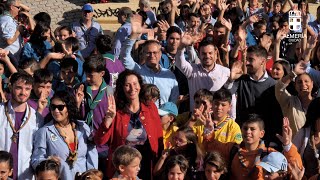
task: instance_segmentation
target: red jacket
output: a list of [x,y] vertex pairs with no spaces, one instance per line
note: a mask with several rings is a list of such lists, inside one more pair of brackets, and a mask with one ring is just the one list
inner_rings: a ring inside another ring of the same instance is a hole
[[[112,164],[112,154],[116,148],[120,146],[125,144],[128,133],[128,125],[130,121],[130,114],[121,110],[117,110],[116,116],[110,127],[106,128],[105,124],[102,122],[94,137],[95,143],[98,145],[107,144],[109,147],[109,152],[107,162],[108,160],[107,167],[107,173],[109,178],[113,176],[115,169]],[[140,119],[146,131],[150,144],[152,152],[154,159],[162,152],[163,146],[163,135],[160,117],[158,113],[158,110],[154,103],[151,103],[148,105],[141,103]],[[155,164],[156,162],[152,163]]]

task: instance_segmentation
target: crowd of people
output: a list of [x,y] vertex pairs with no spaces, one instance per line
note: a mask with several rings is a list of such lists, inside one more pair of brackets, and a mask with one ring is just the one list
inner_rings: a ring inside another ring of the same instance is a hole
[[[32,17],[30,13],[31,9],[18,0],[6,0],[1,3],[0,32],[0,179],[24,180],[29,179],[46,180],[101,179],[136,180],[158,180],[275,179],[320,179],[320,99],[318,91],[320,87],[320,45],[318,38],[320,31],[320,5],[315,16],[309,12],[308,0],[301,0],[297,6],[290,0],[273,0],[261,2],[257,0],[181,0],[166,0],[159,3],[159,14],[152,11],[149,0],[139,0],[139,12],[134,12],[128,7],[122,7],[118,12],[118,21],[121,25],[113,37],[104,34],[100,24],[93,19],[94,9],[89,3],[82,7],[82,17],[68,26],[60,26],[53,30],[49,13],[41,12]],[[301,15],[296,24],[292,24],[292,13]]]

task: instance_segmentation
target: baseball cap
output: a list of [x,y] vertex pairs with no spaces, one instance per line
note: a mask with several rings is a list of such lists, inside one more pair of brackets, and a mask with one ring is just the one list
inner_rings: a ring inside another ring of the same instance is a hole
[[93,8],[90,4],[86,4],[82,7],[82,11],[88,11],[93,12]]
[[260,163],[258,164],[262,167],[267,171],[270,173],[272,173],[277,172],[281,170],[282,171],[287,171],[287,167],[288,163],[286,158],[282,153],[278,152],[271,152],[271,153],[264,157]]
[[159,107],[158,112],[160,116],[164,116],[170,114],[172,114],[176,116],[178,115],[178,110],[176,104],[171,102],[167,102],[165,103]]

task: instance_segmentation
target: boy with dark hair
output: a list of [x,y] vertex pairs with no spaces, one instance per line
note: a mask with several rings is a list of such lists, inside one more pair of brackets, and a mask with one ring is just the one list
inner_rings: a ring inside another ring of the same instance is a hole
[[73,58],[64,58],[64,59],[60,64],[60,76],[61,80],[57,83],[53,89],[56,91],[68,91],[73,92],[74,87],[80,83],[80,81],[77,76],[78,64]]
[[[86,82],[80,85],[79,86],[76,91],[76,95],[77,106],[80,110],[80,115],[86,122],[89,126],[92,131],[92,135],[94,135],[105,117],[108,109],[108,95],[113,94],[113,88],[106,84],[110,78],[108,70],[106,68],[106,63],[101,55],[93,55],[88,57],[88,58],[83,65],[84,71],[86,75]],[[99,154],[99,164],[100,170],[104,172],[106,169],[102,168],[107,166],[100,163],[106,163],[106,159],[108,155],[108,149],[109,149],[107,145],[100,146],[96,146]]]
[[54,92],[53,93],[52,86],[53,74],[47,70],[43,69],[39,69],[34,72],[34,77],[33,75],[34,81],[33,88],[31,92],[30,99],[28,100],[28,104],[44,117],[46,117],[49,113],[50,98],[52,97]]
[[[210,132],[204,135],[204,147],[207,152],[212,151],[218,151],[228,161],[229,165],[229,169],[231,177],[230,179],[246,179],[251,178],[255,179],[264,178],[263,170],[261,166],[258,166],[260,161],[263,157],[271,152],[277,152],[272,148],[266,147],[262,139],[265,133],[264,128],[264,121],[260,117],[255,114],[251,114],[246,122],[245,121],[242,127],[243,142],[239,145],[232,143],[222,143],[216,140],[214,132]],[[292,131],[289,124],[289,120],[286,118],[284,118],[282,136],[277,134],[277,136],[282,143],[284,150],[284,154],[289,162],[293,163],[297,163],[300,169],[302,166],[302,161],[300,156],[295,145],[291,143],[292,137]]]
[[[199,107],[194,109],[194,115],[190,118],[189,124],[194,130],[198,137],[202,137],[203,134],[214,133],[215,135],[215,139],[223,143],[232,142],[236,142],[234,143],[240,144],[242,141],[241,131],[239,125],[229,116],[229,112],[231,109],[231,102],[232,98],[231,93],[225,89],[221,89],[210,96],[214,99],[210,101],[210,108],[205,108],[204,102]],[[196,104],[198,104],[196,97],[195,99]]]
[[96,43],[98,52],[101,54],[106,62],[106,67],[108,70],[110,74],[110,81],[106,83],[108,84],[114,88],[116,87],[116,81],[118,78],[119,73],[120,73],[125,70],[125,69],[122,63],[115,55],[111,53],[112,51],[112,41],[110,36],[106,35],[100,35],[97,39]]

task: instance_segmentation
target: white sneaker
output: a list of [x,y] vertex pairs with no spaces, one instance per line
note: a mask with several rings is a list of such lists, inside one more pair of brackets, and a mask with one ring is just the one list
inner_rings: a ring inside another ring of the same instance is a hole
[[320,0],[316,0],[315,3],[318,4],[320,3]]

